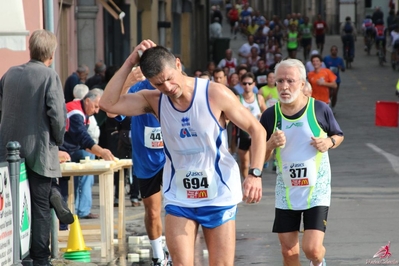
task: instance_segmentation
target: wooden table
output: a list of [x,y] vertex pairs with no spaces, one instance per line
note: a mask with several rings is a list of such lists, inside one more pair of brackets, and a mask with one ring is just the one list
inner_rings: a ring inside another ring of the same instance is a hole
[[[113,190],[114,186],[113,182],[114,178],[114,172],[119,171],[119,195],[118,218],[118,239],[123,240],[125,236],[125,202],[124,187],[125,189],[124,181],[125,177],[124,173],[124,169],[131,169],[132,163],[131,158],[126,160],[120,160],[107,166],[94,168],[90,167],[78,169],[62,168],[62,176],[69,176],[68,189],[69,196],[68,199],[68,206],[73,213],[75,209],[74,203],[75,199],[74,188],[74,176],[91,175],[98,175],[99,179],[100,222],[101,234],[101,257],[109,261],[114,258],[113,238],[114,240],[114,216],[113,211],[114,195]],[[83,167],[85,164],[77,164],[78,167]]]

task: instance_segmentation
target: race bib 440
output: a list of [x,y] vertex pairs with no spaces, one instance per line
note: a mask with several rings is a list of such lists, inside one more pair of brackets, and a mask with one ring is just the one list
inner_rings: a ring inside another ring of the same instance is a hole
[[161,129],[160,127],[150,127],[146,126],[144,132],[144,141],[145,147],[152,149],[162,149],[164,145],[163,144],[163,140],[162,136]]

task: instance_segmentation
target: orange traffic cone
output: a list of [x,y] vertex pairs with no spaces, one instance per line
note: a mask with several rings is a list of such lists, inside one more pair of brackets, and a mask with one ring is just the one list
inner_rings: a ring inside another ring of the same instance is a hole
[[62,251],[66,252],[70,252],[83,251],[91,250],[91,248],[87,247],[86,247],[85,243],[78,218],[77,215],[73,215],[74,217],[74,221],[70,226],[70,230],[68,240],[67,248],[62,250]]

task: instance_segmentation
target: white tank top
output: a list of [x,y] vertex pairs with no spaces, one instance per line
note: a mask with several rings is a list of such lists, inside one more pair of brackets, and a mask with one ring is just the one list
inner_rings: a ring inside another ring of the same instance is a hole
[[238,204],[242,199],[241,183],[238,165],[228,150],[227,133],[226,129],[222,128],[210,110],[208,95],[209,80],[197,78],[195,82],[193,97],[191,104],[186,111],[178,111],[167,96],[161,94],[159,108],[160,123],[163,135],[166,158],[163,175],[164,206],[169,204],[183,207],[226,206]]
[[241,94],[240,96],[240,100],[244,107],[248,109],[252,114],[253,116],[259,120],[261,113],[262,113],[258,102],[257,94],[254,94],[254,98],[253,102],[249,103],[245,101],[244,97]]

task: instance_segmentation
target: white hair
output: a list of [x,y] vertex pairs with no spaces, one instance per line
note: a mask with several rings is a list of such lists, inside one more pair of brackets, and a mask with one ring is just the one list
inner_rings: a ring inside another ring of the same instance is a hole
[[74,87],[73,92],[74,98],[79,99],[83,99],[85,95],[89,92],[89,87],[84,84],[78,84]]
[[303,92],[305,95],[310,97],[312,94],[312,88],[311,84],[307,81],[306,80],[305,85],[303,88]]
[[94,100],[98,97],[101,97],[103,94],[103,90],[98,88],[96,88],[89,90],[89,92],[84,96],[83,100],[87,99],[88,98],[92,100]]
[[306,81],[306,70],[304,65],[300,60],[296,59],[288,59],[282,61],[275,66],[275,72],[277,75],[278,70],[280,67],[285,68],[293,67],[296,68],[300,76],[300,80],[301,79],[304,81]]

